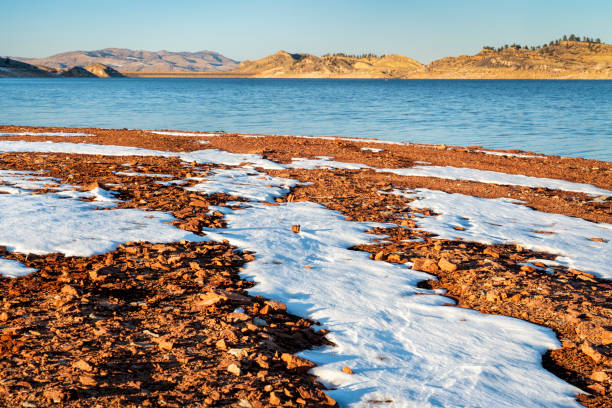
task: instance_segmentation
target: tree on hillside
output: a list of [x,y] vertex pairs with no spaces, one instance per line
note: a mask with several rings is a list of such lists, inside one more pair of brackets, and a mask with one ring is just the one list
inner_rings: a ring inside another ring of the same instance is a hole
[[563,41],[567,41],[568,40],[567,35],[564,35],[563,37]]

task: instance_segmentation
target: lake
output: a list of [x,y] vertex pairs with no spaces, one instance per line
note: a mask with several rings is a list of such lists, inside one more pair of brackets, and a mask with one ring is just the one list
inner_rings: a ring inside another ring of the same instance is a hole
[[612,81],[470,80],[288,79],[230,79],[134,78],[92,79],[80,78],[0,78],[0,124],[119,128],[167,129],[199,131],[223,130],[228,132],[369,137],[395,141],[459,145],[478,145],[488,148],[519,149],[543,153],[576,156],[612,161]]

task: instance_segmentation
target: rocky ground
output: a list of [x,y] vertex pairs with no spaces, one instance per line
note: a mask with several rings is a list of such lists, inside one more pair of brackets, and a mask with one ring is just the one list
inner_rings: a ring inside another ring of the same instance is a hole
[[[286,313],[286,307],[272,299],[248,296],[252,283],[239,277],[240,266],[254,257],[222,242],[155,244],[132,241],[109,253],[87,257],[9,253],[0,246],[0,254],[39,270],[22,278],[0,278],[0,405],[29,407],[59,404],[66,406],[335,406],[322,385],[307,373],[313,364],[292,353],[327,343],[325,329],[314,333],[312,322]],[[438,278],[421,282],[422,289],[443,288],[458,306],[519,318],[554,329],[563,346],[544,355],[543,366],[586,392],[577,399],[587,407],[612,407],[612,283],[581,271],[541,264],[526,265],[528,259],[554,259],[552,254],[536,253],[515,245],[489,245],[441,239],[416,228],[415,219],[435,214],[408,206],[409,199],[379,192],[421,187],[488,198],[511,197],[539,211],[562,214],[597,222],[612,223],[612,202],[608,196],[595,200],[583,193],[427,177],[406,177],[367,169],[355,170],[323,169],[266,171],[270,174],[312,183],[298,186],[277,201],[312,201],[339,211],[351,220],[388,222],[391,226],[370,231],[389,237],[357,248],[380,262],[407,263]],[[612,189],[612,163],[550,156],[541,159],[483,154],[480,147],[392,145],[336,139],[328,140],[274,136],[257,138],[234,135],[199,137],[155,135],[141,130],[116,130],[2,127],[0,132],[87,132],[97,136],[73,137],[9,136],[2,140],[45,140],[131,146],[168,151],[191,151],[211,147],[233,152],[256,153],[277,162],[290,162],[293,157],[333,156],[335,160],[386,168],[410,167],[418,162],[562,179]],[[101,185],[117,193],[121,207],[172,212],[177,227],[200,234],[202,227],[224,228],[223,213],[209,211],[210,205],[225,206],[241,199],[222,194],[208,195],[189,192],[179,186],[155,184],[161,178],[119,175],[117,170],[170,175],[182,179],[205,174],[213,165],[186,165],[177,158],[84,156],[72,154],[0,153],[0,169],[45,170],[52,177],[86,190]],[[365,147],[384,151],[361,150]]]

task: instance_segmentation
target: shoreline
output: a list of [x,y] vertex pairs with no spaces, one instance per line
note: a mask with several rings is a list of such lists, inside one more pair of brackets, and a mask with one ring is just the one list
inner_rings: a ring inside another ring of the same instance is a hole
[[[69,183],[79,190],[93,183],[119,195],[118,208],[138,208],[173,213],[175,227],[198,235],[210,231],[223,235],[230,218],[248,203],[244,197],[258,177],[272,177],[258,188],[279,188],[262,208],[314,203],[339,212],[346,222],[386,222],[372,230],[372,242],[355,245],[353,249],[369,255],[372,263],[391,268],[406,268],[431,274],[429,279],[420,279],[418,296],[443,294],[457,302],[457,309],[473,309],[488,315],[505,315],[554,329],[563,347],[543,355],[545,368],[592,395],[581,394],[579,401],[587,407],[608,406],[612,392],[607,368],[612,362],[607,300],[612,296],[612,285],[604,270],[584,271],[553,261],[555,255],[512,242],[488,243],[435,236],[419,223],[439,218],[434,210],[416,206],[420,198],[397,193],[438,191],[453,197],[472,197],[481,200],[518,200],[511,208],[532,208],[531,216],[564,217],[612,225],[612,202],[604,191],[612,190],[612,162],[553,156],[535,157],[529,152],[493,150],[501,155],[483,153],[481,148],[439,145],[395,144],[367,139],[202,133],[157,134],[142,130],[0,126],[0,133],[38,132],[63,133],[49,136],[14,135],[0,137],[0,150],[16,145],[12,152],[0,153],[1,170],[44,171],[58,183]],[[37,304],[38,312],[51,322],[54,318],[43,300],[59,294],[68,314],[85,324],[100,325],[85,316],[97,305],[107,305],[117,290],[129,290],[128,285],[162,294],[168,290],[176,292],[175,300],[141,310],[126,300],[114,304],[131,320],[105,329],[115,337],[145,329],[139,322],[147,314],[159,319],[170,302],[178,318],[160,328],[168,332],[151,343],[160,353],[187,360],[176,374],[192,379],[196,372],[186,370],[193,361],[186,351],[197,339],[180,340],[173,327],[205,325],[215,340],[195,361],[217,361],[209,374],[231,385],[250,377],[246,392],[238,395],[254,407],[257,400],[311,405],[336,403],[304,372],[313,366],[288,353],[326,343],[322,335],[337,336],[333,329],[314,332],[311,320],[288,315],[277,299],[252,298],[245,289],[254,284],[238,276],[238,266],[257,262],[258,253],[241,252],[239,261],[225,245],[213,258],[201,258],[197,253],[215,242],[199,243],[170,244],[179,259],[175,264],[163,256],[162,247],[144,243],[130,243],[87,259],[11,252],[9,258],[40,271],[15,279],[0,278],[0,285]],[[36,401],[65,401],[77,406],[94,397],[107,402],[113,400],[107,389],[118,380],[108,374],[111,361],[91,360],[87,350],[73,349],[75,361],[88,360],[78,369],[87,373],[67,390],[56,384],[54,396],[36,395]],[[23,341],[44,341],[53,332],[29,328],[19,302],[7,308],[2,333],[12,332],[4,342],[42,358]],[[68,154],[78,143],[102,147],[125,146],[136,149],[150,149],[134,157]],[[150,390],[154,380],[138,377],[142,384],[134,389],[124,378],[121,398],[150,400],[149,395],[185,398],[161,389]],[[190,192],[179,185],[164,185],[166,173],[194,188],[208,178],[227,183],[227,170],[242,188],[215,192],[204,182],[206,190]],[[224,331],[193,313],[193,306],[205,311],[203,316],[225,322],[230,331],[248,334],[244,341],[237,335],[216,339]],[[20,152],[22,146],[48,140],[60,150]],[[147,360],[156,354],[127,343],[114,345],[123,351],[136,347],[134,358]],[[535,229],[530,233],[554,239],[562,230]],[[264,342],[260,348],[251,338],[284,338],[288,344]],[[229,390],[215,389],[220,396],[205,403],[212,405],[232,396]],[[283,336],[297,327],[302,334],[297,345]],[[278,180],[290,179],[303,183],[286,188],[274,187]],[[454,225],[457,234],[475,233],[470,224]],[[53,383],[63,372],[44,365]],[[290,376],[304,388],[290,388],[283,380]],[[228,152],[227,158],[219,153],[202,156],[202,148]],[[105,303],[98,298],[100,287],[109,284]],[[244,172],[257,172],[257,176],[242,182],[239,176]],[[593,236],[593,245],[608,245],[606,238]],[[43,195],[51,193],[50,187],[40,185],[34,190]],[[149,157],[147,152],[167,152],[167,157]],[[4,362],[16,351],[4,347]],[[103,306],[102,312],[114,317],[113,307]],[[225,279],[209,288],[218,272]],[[243,161],[256,161],[248,170],[242,170]],[[264,386],[266,375],[274,376],[269,389]],[[209,271],[216,257],[220,262],[214,274]],[[448,168],[471,170],[449,175]],[[131,343],[143,343],[136,333]],[[360,376],[359,367],[346,367]],[[164,272],[173,277],[166,283],[163,278]],[[113,348],[99,346],[113,356]],[[526,176],[520,182],[509,176]],[[244,312],[234,312],[243,303]],[[389,236],[383,242],[376,235]],[[161,329],[146,328],[157,334]]]

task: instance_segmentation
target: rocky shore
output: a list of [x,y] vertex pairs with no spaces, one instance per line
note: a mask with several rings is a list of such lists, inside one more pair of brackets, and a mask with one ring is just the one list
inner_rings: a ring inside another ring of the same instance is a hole
[[[560,346],[534,354],[539,366],[575,387],[577,401],[587,407],[612,407],[612,270],[604,265],[610,250],[612,163],[515,151],[493,151],[477,146],[394,144],[364,139],[160,131],[0,126],[0,192],[5,207],[13,199],[29,200],[65,194],[62,201],[92,206],[91,213],[139,210],[151,216],[171,215],[165,226],[185,233],[184,239],[111,242],[107,249],[83,256],[70,242],[45,250],[0,236],[0,259],[32,270],[0,278],[0,406],[233,406],[238,407],[367,405],[402,406],[401,392],[358,389],[372,376],[358,356],[343,358],[348,327],[334,325],[333,314],[319,319],[316,305],[300,306],[300,297],[310,294],[308,287],[271,290],[271,283],[248,266],[280,274],[295,268],[292,263],[307,246],[268,258],[264,253],[247,249],[229,234],[241,230],[235,218],[249,210],[286,209],[291,213],[306,204],[310,211],[334,210],[346,225],[365,225],[371,241],[355,240],[350,250],[358,260],[346,279],[366,291],[360,303],[367,303],[367,268],[382,268],[389,277],[413,270],[417,289],[406,286],[404,297],[450,313],[468,313],[457,322],[506,316],[553,330]],[[314,242],[322,232],[304,222],[290,221],[284,214],[276,219],[284,232],[278,242]],[[492,205],[499,213],[481,210],[501,235],[485,237],[467,205]],[[309,257],[300,266],[299,275],[316,274],[324,259]],[[539,398],[535,395],[507,396],[500,390],[481,397],[502,404],[510,398]],[[513,391],[530,380],[513,378],[504,370],[499,374]],[[405,383],[418,371],[408,354],[399,354],[406,364]],[[452,344],[459,332],[438,332],[439,345]],[[331,353],[316,365],[305,351],[315,349]],[[355,302],[334,289],[338,311]],[[394,359],[392,352],[381,343],[382,377],[392,375],[384,369],[384,358]],[[488,334],[469,346],[486,350],[494,334]],[[544,379],[567,395],[563,383],[542,370]],[[441,203],[450,198],[462,200],[449,215]],[[89,231],[75,231],[75,240],[95,241]],[[529,357],[525,355],[510,364],[527,366]],[[445,354],[441,346],[432,348],[428,357]],[[529,216],[509,222],[511,211]],[[490,321],[494,324],[514,324],[514,319]],[[323,229],[324,219],[309,219],[305,218]],[[374,329],[384,316],[371,316]],[[446,220],[447,225],[434,231],[434,223]],[[552,393],[545,382],[538,394]],[[519,333],[510,325],[504,337]],[[277,298],[257,293],[288,293]],[[0,224],[13,213],[4,210]],[[584,259],[587,250],[600,255]],[[569,402],[561,397],[550,406]],[[397,340],[412,344],[409,336]],[[429,207],[437,199],[438,211]]]

